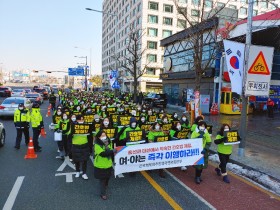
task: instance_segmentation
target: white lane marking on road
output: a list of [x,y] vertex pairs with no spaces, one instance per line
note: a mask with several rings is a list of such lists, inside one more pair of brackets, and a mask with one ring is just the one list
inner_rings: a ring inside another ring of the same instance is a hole
[[71,176],[76,174],[76,172],[70,172],[68,173],[59,173],[54,175],[57,176],[64,176],[65,174],[66,178],[66,183],[70,183],[73,182],[73,177]]
[[197,194],[197,193],[187,186],[181,181],[177,178],[171,173],[168,170],[164,169],[167,174],[169,175],[182,186],[192,194],[196,197],[202,202],[210,208],[214,210],[216,210],[216,208],[206,201],[204,198]]
[[25,177],[23,176],[19,176],[21,177],[18,177],[13,187],[11,192],[10,193],[8,198],[3,208],[3,210],[11,210],[13,206],[16,199],[18,193],[20,189],[22,184]]
[[64,169],[67,165],[73,169],[75,170],[75,166],[71,163],[69,158],[70,157],[66,156],[63,163],[62,164],[57,170],[58,171],[63,171]]

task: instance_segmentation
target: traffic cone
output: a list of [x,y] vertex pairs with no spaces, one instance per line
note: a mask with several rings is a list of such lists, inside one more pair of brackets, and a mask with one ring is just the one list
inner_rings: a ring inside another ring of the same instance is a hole
[[44,128],[41,128],[41,133],[40,133],[43,138],[46,138],[46,133]]
[[48,107],[48,111],[46,115],[46,117],[49,117],[51,114],[50,109],[52,109]]
[[27,159],[33,159],[37,158],[37,154],[35,154],[33,143],[33,141],[31,137],[30,136],[30,140],[29,141],[27,153],[24,158]]

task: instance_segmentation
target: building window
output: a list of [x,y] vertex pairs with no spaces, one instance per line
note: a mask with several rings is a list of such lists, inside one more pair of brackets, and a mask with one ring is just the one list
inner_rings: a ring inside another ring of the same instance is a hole
[[157,55],[155,54],[148,54],[147,57],[147,61],[150,62],[157,62]]
[[268,2],[266,1],[261,1],[263,2],[259,2],[261,8],[268,8]]
[[186,20],[181,19],[177,19],[177,27],[182,28],[186,28]]
[[246,3],[247,5],[248,1],[249,0],[240,0],[241,3]]
[[157,25],[158,21],[158,16],[154,15],[148,15],[148,22],[151,23],[156,23]]
[[213,6],[213,1],[206,0],[205,3],[205,8],[212,8]]
[[140,12],[141,10],[141,3],[137,5],[137,12]]
[[146,68],[146,74],[149,75],[155,75],[155,68]]
[[148,41],[147,46],[148,49],[157,49],[157,42],[152,41]]
[[171,5],[164,4],[163,9],[164,7],[164,12],[173,13],[173,6]]
[[163,20],[163,24],[166,25],[172,25],[173,21],[173,19],[171,18],[164,17]]
[[158,3],[156,2],[149,2],[149,9],[152,10],[158,10]]
[[238,8],[234,5],[229,5],[228,7],[232,9],[236,9]]
[[247,8],[240,8],[240,14],[243,15],[247,15]]
[[141,23],[141,16],[137,18],[137,25],[140,25]]
[[172,35],[172,31],[170,30],[163,30],[163,38],[164,38],[168,37]]
[[253,10],[253,16],[259,15],[258,14],[258,10]]
[[197,17],[201,16],[200,15],[200,11],[198,10],[191,10],[191,15]]
[[217,2],[217,7],[225,7],[225,3]]
[[178,0],[179,3],[187,3],[187,0]]
[[181,14],[186,14],[187,12],[187,8],[185,7],[179,7],[178,9],[178,13]]
[[148,28],[148,35],[153,37],[157,37],[158,35],[158,29],[154,28]]
[[192,0],[192,4],[196,6],[200,6],[200,0]]

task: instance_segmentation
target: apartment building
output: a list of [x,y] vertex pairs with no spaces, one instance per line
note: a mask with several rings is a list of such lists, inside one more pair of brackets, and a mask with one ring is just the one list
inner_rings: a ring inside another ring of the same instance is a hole
[[[138,90],[144,92],[162,92],[162,81],[159,76],[163,71],[163,49],[160,45],[159,41],[188,27],[185,19],[181,16],[178,13],[173,0],[104,0],[103,3],[103,16],[102,39],[102,81],[103,87],[109,87],[110,83],[108,77],[111,70],[116,68],[115,60],[112,56],[116,52],[120,55],[126,55],[126,42],[130,29],[130,24],[136,28],[144,31],[144,35],[141,39],[141,48],[146,50],[142,58],[138,68],[142,69],[147,63],[149,64],[145,74],[137,80],[139,83]],[[236,10],[238,19],[242,19],[247,17],[248,4],[248,0],[205,0],[205,10],[210,12],[213,8],[226,5],[226,7]],[[192,23],[196,23],[201,11],[202,0],[177,0],[181,8],[187,11],[193,19]],[[280,0],[275,0],[275,5],[264,1],[256,1],[254,5],[254,16],[274,9],[280,3]],[[133,91],[133,80],[130,74],[119,67],[120,76],[121,90],[126,91]],[[232,21],[237,21],[236,16]],[[224,18],[230,20],[230,18]]]

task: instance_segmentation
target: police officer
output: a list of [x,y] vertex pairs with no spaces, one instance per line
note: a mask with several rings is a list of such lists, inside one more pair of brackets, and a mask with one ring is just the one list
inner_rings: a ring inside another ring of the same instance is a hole
[[39,145],[38,139],[42,128],[44,127],[42,115],[41,116],[39,105],[38,103],[34,103],[32,107],[32,111],[30,117],[30,121],[32,125],[33,134],[33,138],[34,148],[35,152],[41,152],[41,147]]
[[29,141],[29,130],[30,114],[29,110],[25,108],[23,103],[21,103],[18,105],[18,109],[15,111],[14,116],[14,123],[17,130],[17,134],[15,146],[16,149],[20,149],[20,145],[22,136],[22,133],[24,133],[25,139],[25,144],[28,145]]

